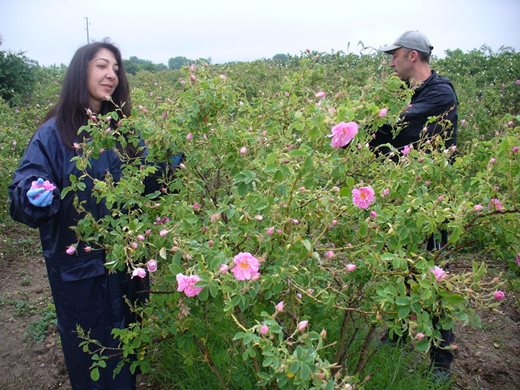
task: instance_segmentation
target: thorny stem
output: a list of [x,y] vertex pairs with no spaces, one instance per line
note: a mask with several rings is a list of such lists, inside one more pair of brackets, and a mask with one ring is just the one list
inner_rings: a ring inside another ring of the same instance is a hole
[[199,350],[203,356],[204,359],[208,364],[213,372],[217,377],[223,389],[227,389],[228,388],[219,371],[218,368],[212,359],[209,351],[202,341],[198,339],[194,334],[193,337],[195,343],[199,349]]

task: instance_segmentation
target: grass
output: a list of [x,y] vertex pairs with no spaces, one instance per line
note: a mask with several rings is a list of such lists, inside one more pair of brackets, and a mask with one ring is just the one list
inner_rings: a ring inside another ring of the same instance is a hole
[[56,316],[54,304],[48,303],[44,308],[39,319],[30,323],[27,327],[24,335],[27,341],[32,342],[43,342],[48,335],[49,327],[56,326]]

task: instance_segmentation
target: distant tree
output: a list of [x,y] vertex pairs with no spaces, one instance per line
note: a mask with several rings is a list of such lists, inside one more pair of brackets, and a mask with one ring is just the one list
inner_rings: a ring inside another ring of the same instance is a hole
[[272,58],[273,61],[279,63],[284,64],[288,63],[290,58],[289,55],[280,53],[275,55]]
[[20,100],[30,95],[33,85],[36,80],[36,74],[35,70],[38,66],[37,62],[26,57],[22,52],[16,53],[0,51],[0,96],[6,101],[12,104],[19,104]]
[[176,56],[178,57],[171,58],[169,59],[168,64],[168,68],[171,70],[176,70],[180,69],[184,66],[190,65],[196,62],[192,60],[182,56]]
[[168,69],[165,65],[161,63],[159,64],[155,64],[149,60],[141,59],[135,56],[131,56],[128,60],[124,60],[124,63],[126,71],[131,74],[135,74],[140,71],[147,71],[154,72]]

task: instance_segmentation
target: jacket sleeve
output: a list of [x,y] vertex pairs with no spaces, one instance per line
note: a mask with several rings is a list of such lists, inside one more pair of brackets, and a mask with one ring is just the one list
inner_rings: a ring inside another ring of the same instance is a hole
[[54,190],[54,197],[51,205],[44,207],[37,207],[31,204],[26,195],[32,183],[40,177],[57,185],[61,182],[56,176],[56,159],[52,157],[53,151],[58,145],[52,145],[53,141],[52,137],[41,137],[38,131],[29,144],[20,162],[18,169],[15,171],[12,182],[8,189],[10,200],[10,214],[13,219],[34,228],[39,226],[49,221],[52,217],[58,213],[60,205],[60,188]]

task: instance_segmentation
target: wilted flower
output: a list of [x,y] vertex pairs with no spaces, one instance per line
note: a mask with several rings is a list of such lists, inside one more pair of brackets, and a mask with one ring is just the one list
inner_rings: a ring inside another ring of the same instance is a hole
[[76,253],[76,246],[72,245],[71,244],[68,248],[67,246],[66,253],[69,255],[74,255],[72,254]]
[[192,133],[188,133],[186,137],[187,140],[189,141],[193,139],[193,135]]
[[193,297],[197,295],[204,289],[200,287],[196,287],[196,283],[200,280],[200,276],[196,275],[187,276],[180,273],[176,275],[176,278],[178,285],[177,291],[182,292],[189,297]]
[[87,253],[91,252],[92,251],[92,247],[90,246],[85,246],[83,250]]
[[242,155],[246,155],[248,151],[248,149],[244,146],[245,147],[241,147],[239,151],[240,154]]
[[495,198],[491,198],[489,203],[488,206],[489,209],[493,209],[497,211],[503,211],[504,209],[503,205],[502,204],[499,199]]
[[300,321],[297,325],[297,329],[299,332],[303,332],[306,328],[308,325],[308,320],[302,320],[304,321]]
[[434,268],[430,270],[434,275],[437,281],[441,281],[447,277],[447,273],[441,268],[437,266],[434,267]]
[[381,196],[384,197],[385,197],[389,195],[390,193],[390,189],[386,188],[382,191]]
[[254,219],[258,221],[262,221],[263,220],[263,216],[261,215],[255,215]]
[[269,331],[269,327],[267,325],[263,324],[260,328],[259,331],[260,335],[266,335]]
[[132,277],[130,278],[135,278],[133,277],[137,276],[140,278],[145,278],[146,276],[146,270],[140,267],[138,267],[134,269],[132,273]]
[[516,82],[517,85],[520,85],[520,79],[517,79]]
[[512,149],[513,154],[514,153],[518,153],[519,149],[519,148],[518,146],[514,146]]
[[483,208],[484,207],[480,204],[478,204],[474,206],[473,209],[476,212],[478,212],[482,210]]
[[159,235],[162,237],[166,236],[168,234],[168,230],[166,229],[162,229],[161,231],[160,229]]
[[505,297],[505,293],[503,291],[499,290],[496,290],[494,294],[494,298],[496,301],[500,301],[504,299]]
[[355,137],[358,132],[358,125],[356,122],[352,122],[344,123],[346,122],[341,122],[331,128],[331,133],[328,137],[332,137],[331,143],[331,147],[336,148],[340,148],[345,146]]
[[219,272],[222,274],[227,273],[229,269],[229,266],[226,264],[221,264],[219,268]]
[[233,258],[234,264],[235,264],[231,270],[237,280],[246,280],[257,279],[259,275],[258,271],[260,263],[259,263],[258,259],[248,252],[241,252]]
[[515,260],[516,264],[520,267],[520,253],[516,255]]
[[274,227],[270,227],[266,229],[266,234],[270,236],[273,235],[275,227],[274,229]]
[[493,165],[494,163],[495,165],[497,161],[496,158],[494,158],[494,157],[490,159],[489,164]]
[[356,188],[352,190],[353,202],[358,208],[365,209],[367,208],[375,202],[375,193],[373,189],[369,186],[364,187]]

